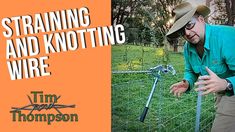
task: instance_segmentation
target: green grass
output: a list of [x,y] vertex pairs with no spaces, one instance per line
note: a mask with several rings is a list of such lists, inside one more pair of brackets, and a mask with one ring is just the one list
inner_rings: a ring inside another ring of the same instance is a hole
[[[197,93],[192,90],[192,92],[188,94],[184,94],[181,98],[178,99],[169,94],[169,87],[174,83],[181,80],[183,78],[184,64],[183,55],[179,53],[169,53],[169,60],[165,62],[161,53],[162,49],[158,49],[151,47],[145,47],[129,45],[121,45],[117,46],[112,46],[112,71],[139,70],[146,70],[159,64],[172,64],[177,72],[175,76],[168,74],[162,75],[158,84],[151,102],[149,110],[144,123],[139,121],[139,117],[143,110],[154,81],[154,76],[147,74],[112,74],[112,131],[120,132],[125,131],[131,132],[140,131],[178,131],[182,132],[187,131],[194,131],[196,111],[196,107]],[[209,131],[214,116],[213,99],[213,95],[203,97],[201,120],[200,127],[202,131]]]

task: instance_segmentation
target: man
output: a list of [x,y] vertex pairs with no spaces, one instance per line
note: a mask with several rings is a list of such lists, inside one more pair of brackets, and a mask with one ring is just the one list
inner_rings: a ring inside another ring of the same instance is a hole
[[[185,68],[184,79],[180,82],[176,83],[171,86],[171,92],[176,96],[181,96],[181,94],[191,89],[195,86],[202,85],[203,87],[197,88],[194,90],[198,91],[202,91],[202,95],[206,95],[212,93],[216,93],[217,97],[216,110],[216,114],[212,129],[213,132],[235,132],[235,98],[234,94],[235,84],[235,28],[231,26],[212,25],[206,24],[204,18],[210,13],[210,9],[207,7],[202,5],[194,8],[190,3],[185,2],[175,7],[173,11],[175,17],[175,21],[173,25],[169,31],[166,36],[169,40],[173,40],[181,36],[186,40],[184,47]],[[203,81],[196,81],[201,80]]]

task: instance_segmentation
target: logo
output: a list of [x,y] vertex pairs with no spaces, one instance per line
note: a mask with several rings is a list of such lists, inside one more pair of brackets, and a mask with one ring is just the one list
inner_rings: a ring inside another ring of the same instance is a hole
[[[78,114],[75,113],[71,114],[65,114],[61,112],[61,109],[75,108],[75,104],[71,105],[58,104],[58,100],[62,97],[54,94],[44,94],[43,91],[32,91],[31,94],[31,96],[27,95],[30,104],[20,107],[12,107],[10,113],[12,113],[12,121],[15,122],[47,122],[48,125],[51,125],[52,122],[78,122]],[[54,109],[55,110],[57,114],[51,113],[49,111]],[[48,113],[41,113],[45,110]],[[30,98],[33,97],[33,100]],[[27,113],[24,111],[28,111]]]

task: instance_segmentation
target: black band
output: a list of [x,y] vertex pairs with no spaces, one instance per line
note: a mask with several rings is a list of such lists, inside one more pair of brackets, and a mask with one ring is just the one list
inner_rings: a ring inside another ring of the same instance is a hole
[[228,79],[224,79],[227,81],[228,85],[226,86],[226,90],[230,90],[229,91],[233,90],[233,86],[231,82],[231,81],[228,80]]

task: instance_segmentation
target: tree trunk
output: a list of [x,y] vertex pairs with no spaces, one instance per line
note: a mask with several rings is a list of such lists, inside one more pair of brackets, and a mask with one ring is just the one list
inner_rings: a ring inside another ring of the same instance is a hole
[[234,25],[235,24],[234,20],[235,22],[235,1],[233,0],[231,0],[231,4],[232,4],[231,8],[232,14],[232,24]]
[[234,18],[235,12],[234,10],[235,6],[234,8],[235,4],[234,6],[234,0],[225,0],[226,6],[226,10],[228,21],[227,20],[227,25],[233,26],[234,24]]
[[177,43],[173,45],[174,49],[174,52],[178,52],[178,44]]

